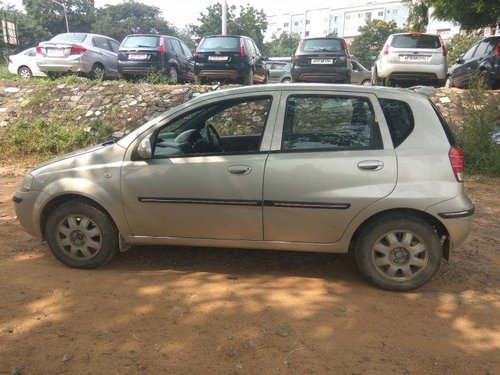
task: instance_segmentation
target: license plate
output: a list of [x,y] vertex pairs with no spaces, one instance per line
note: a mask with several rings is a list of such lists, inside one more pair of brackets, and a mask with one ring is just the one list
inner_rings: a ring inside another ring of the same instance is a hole
[[208,60],[211,61],[226,61],[228,60],[228,56],[208,56]]
[[60,57],[64,56],[64,50],[62,49],[47,49],[47,56],[56,57]]
[[129,60],[144,60],[148,59],[149,56],[146,54],[132,54],[128,56]]
[[311,64],[333,64],[333,59],[311,59]]
[[400,61],[403,62],[425,62],[429,61],[429,56],[410,55],[404,55],[400,56]]

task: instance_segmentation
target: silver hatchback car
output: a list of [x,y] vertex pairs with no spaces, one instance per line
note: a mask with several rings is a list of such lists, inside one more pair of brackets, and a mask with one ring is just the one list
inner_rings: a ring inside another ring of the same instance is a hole
[[60,73],[81,73],[92,79],[114,78],[118,76],[117,63],[117,55],[119,44],[116,40],[103,35],[83,33],[65,33],[54,36],[50,41],[40,43],[36,48],[36,63],[41,71],[49,75]]
[[92,268],[105,264],[119,251],[137,245],[183,245],[344,253],[353,250],[362,274],[377,286],[391,290],[411,290],[428,282],[438,269],[442,258],[447,258],[452,247],[460,245],[469,233],[474,206],[465,194],[462,179],[464,164],[462,151],[456,146],[446,123],[426,96],[402,90],[378,87],[312,84],[277,84],[231,89],[205,94],[172,109],[121,138],[53,160],[28,174],[13,198],[19,221],[29,233],[45,239],[54,255],[69,267]]

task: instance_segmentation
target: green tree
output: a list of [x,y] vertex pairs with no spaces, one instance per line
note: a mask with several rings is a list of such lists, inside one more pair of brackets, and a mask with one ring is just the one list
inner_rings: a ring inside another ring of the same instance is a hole
[[[22,2],[28,16],[32,17],[44,29],[48,31],[52,36],[61,33],[66,32],[66,26],[63,7],[51,0],[23,0]],[[71,32],[89,32],[96,19],[95,15],[96,11],[94,4],[94,0],[59,0],[59,2],[64,1],[66,6],[69,28]]]
[[[241,6],[238,14],[235,5],[229,5],[227,11],[227,33],[230,35],[243,35],[252,38],[260,49],[264,50],[263,35],[267,28],[267,24],[266,15],[263,10],[258,10],[248,4],[246,7]],[[195,39],[199,40],[204,36],[209,35],[220,34],[222,29],[222,5],[219,3],[207,6],[206,13],[200,13],[199,24],[190,26],[191,32]]]
[[273,35],[271,42],[265,44],[266,51],[269,56],[278,57],[292,56],[297,48],[297,45],[300,40],[300,35],[293,33],[282,32],[279,36]]
[[393,21],[388,23],[381,20],[373,20],[368,22],[357,30],[361,33],[355,37],[349,47],[350,53],[354,55],[362,64],[366,64],[367,66],[371,66],[382,49],[385,42],[390,34],[404,31],[398,28],[397,24]]
[[161,12],[159,8],[130,0],[117,5],[107,5],[103,8],[98,9],[97,16],[97,20],[93,26],[92,30],[96,33],[106,35],[121,41],[126,35],[138,33],[154,33],[177,36],[177,30],[171,24],[161,17]]
[[440,20],[444,20],[458,23],[464,30],[473,30],[488,26],[500,25],[500,2],[497,0],[421,0],[417,1],[405,0],[406,5],[410,7],[410,24],[422,26],[427,26],[429,11],[432,7],[432,16]]

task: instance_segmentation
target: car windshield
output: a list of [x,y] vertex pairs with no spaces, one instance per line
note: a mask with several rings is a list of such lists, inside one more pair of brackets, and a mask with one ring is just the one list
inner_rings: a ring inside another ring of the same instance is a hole
[[441,44],[439,39],[436,35],[416,34],[409,34],[405,35],[395,35],[392,40],[391,47],[400,48],[426,48],[433,49],[440,48]]
[[150,48],[154,48],[159,46],[160,37],[158,36],[130,36],[132,37],[127,37],[123,42],[121,46],[121,47],[125,48],[146,47]]
[[216,50],[240,50],[240,44],[239,37],[207,37],[202,40],[198,48],[199,51]]
[[61,34],[57,35],[50,40],[52,42],[56,42],[75,43],[80,43],[84,41],[87,35],[88,34],[82,33],[63,33],[65,34]]
[[303,41],[302,51],[307,52],[339,52],[343,50],[343,47],[340,39],[309,39]]

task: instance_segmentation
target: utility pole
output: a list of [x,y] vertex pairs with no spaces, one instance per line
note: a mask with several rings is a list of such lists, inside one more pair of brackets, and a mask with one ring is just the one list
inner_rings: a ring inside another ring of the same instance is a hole
[[222,35],[226,35],[227,33],[227,0],[224,0],[222,6]]
[[63,7],[65,20],[67,33],[69,33],[69,27],[67,15],[67,9],[65,4],[61,2],[54,0],[52,0],[53,2],[62,6]]

